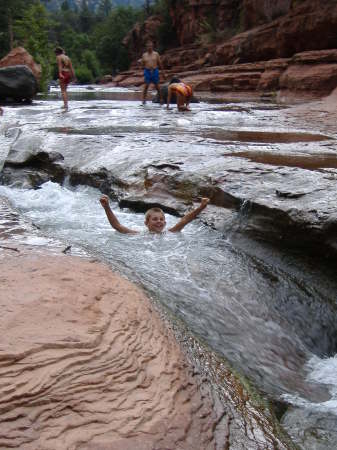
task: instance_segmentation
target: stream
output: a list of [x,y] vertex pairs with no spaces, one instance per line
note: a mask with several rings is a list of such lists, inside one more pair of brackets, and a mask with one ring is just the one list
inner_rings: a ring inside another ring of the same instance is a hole
[[[227,360],[237,370],[246,376],[268,397],[292,405],[290,410],[315,414],[322,423],[329,416],[337,424],[337,306],[336,302],[337,282],[334,266],[327,261],[246,237],[235,231],[246,223],[244,206],[232,216],[230,226],[222,230],[213,230],[197,219],[178,234],[151,235],[144,230],[144,215],[119,206],[111,200],[112,207],[123,225],[142,231],[136,236],[119,235],[111,228],[99,203],[100,190],[89,186],[71,186],[67,180],[61,185],[49,180],[37,189],[30,189],[26,183],[0,186],[0,195],[9,199],[14,208],[39,227],[46,237],[55,238],[109,263],[113,269],[140,284],[212,350]],[[159,106],[149,104],[144,108],[139,107],[139,102],[117,99],[106,90],[104,94],[77,89],[74,94],[69,113],[62,114],[54,93],[48,100],[38,100],[34,106],[7,108],[2,130],[0,158],[4,161],[16,129],[27,138],[11,147],[17,152],[24,148],[24,143],[52,151],[62,148],[66,165],[92,171],[99,166],[112,167],[118,161],[118,170],[126,169],[131,179],[133,161],[147,158],[146,152],[158,152],[158,162],[163,152],[171,152],[171,159],[177,163],[179,156],[188,152],[191,172],[199,153],[217,153],[220,141],[228,144],[234,152],[245,152],[250,146],[262,150],[273,146],[284,151],[294,142],[313,153],[318,152],[316,144],[320,131],[297,129],[288,123],[278,124],[278,108],[251,104],[223,107],[201,103],[192,106],[192,113],[180,115],[173,108],[168,112]],[[288,416],[283,423],[293,438],[307,449],[335,449],[336,441],[327,444],[325,433],[321,434],[321,443],[303,443],[301,435],[306,424]],[[167,214],[167,227],[172,226],[178,219]],[[274,132],[271,140],[261,136],[261,131]],[[275,127],[282,136],[275,138]]]

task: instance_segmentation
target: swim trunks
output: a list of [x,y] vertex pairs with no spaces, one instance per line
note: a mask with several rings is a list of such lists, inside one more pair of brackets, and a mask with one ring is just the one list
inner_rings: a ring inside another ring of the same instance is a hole
[[159,82],[159,72],[158,68],[154,69],[144,69],[144,80],[146,84],[155,83],[153,84],[158,84]]
[[69,71],[63,70],[62,69],[61,73],[63,77],[63,78],[59,80],[64,84],[68,85],[70,83],[72,76],[71,78],[71,73]]
[[178,93],[182,95],[187,98],[191,97],[193,92],[191,87],[182,82],[178,83],[172,88],[172,90],[173,92]]

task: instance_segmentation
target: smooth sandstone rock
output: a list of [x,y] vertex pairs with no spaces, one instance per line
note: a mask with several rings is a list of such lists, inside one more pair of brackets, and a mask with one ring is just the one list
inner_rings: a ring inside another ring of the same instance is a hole
[[0,425],[1,429],[0,447],[27,450],[54,449],[145,448],[215,449],[216,416],[214,412],[211,397],[200,391],[171,332],[165,328],[145,295],[136,287],[101,264],[73,257],[18,253],[11,257],[0,252],[1,282],[0,304],[2,312],[0,320],[1,343],[0,347],[1,375]]

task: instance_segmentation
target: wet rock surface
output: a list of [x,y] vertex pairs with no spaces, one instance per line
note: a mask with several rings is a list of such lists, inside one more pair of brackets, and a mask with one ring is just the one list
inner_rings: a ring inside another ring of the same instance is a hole
[[[214,119],[212,126],[198,126],[198,122],[206,115],[229,117],[235,122],[235,108],[204,110],[203,106],[190,116],[186,115],[180,119],[174,115],[169,115],[166,122],[159,122],[156,128],[130,125],[109,126],[92,122],[90,126],[84,126],[83,114],[74,112],[74,120],[65,118],[65,126],[47,128],[37,125],[36,131],[31,127],[19,135],[12,143],[1,178],[3,184],[12,184],[18,177],[36,188],[48,179],[60,182],[67,176],[72,184],[87,184],[98,188],[121,201],[121,205],[133,206],[137,211],[138,205],[155,204],[160,205],[166,210],[181,215],[198,196],[209,196],[212,204],[220,208],[230,208],[239,214],[244,205],[246,211],[244,233],[272,241],[303,246],[332,255],[336,254],[337,243],[334,201],[336,193],[336,176],[335,135],[327,129],[325,134],[302,129],[299,133],[289,129],[290,114],[270,108],[263,118],[263,109],[249,107],[237,111],[249,120],[254,114],[271,125],[278,120],[284,123],[284,131],[272,131],[255,128],[250,130],[230,127],[226,130]],[[113,157],[110,164],[105,156],[107,150],[98,142],[109,139],[109,151]],[[131,137],[138,135],[137,144],[124,145]],[[72,147],[81,147],[81,153],[77,154],[72,151]],[[208,221],[207,210],[203,215],[203,220]],[[214,224],[214,213],[209,221]]]
[[[212,205],[201,215],[201,220],[221,231],[226,239],[230,234],[237,236],[254,236],[266,241],[336,255],[336,217],[334,203],[336,193],[335,140],[334,120],[326,121],[333,110],[334,96],[306,107],[281,109],[274,105],[253,104],[237,105],[193,105],[191,115],[165,111],[158,106],[140,108],[132,102],[119,103],[103,101],[89,107],[88,102],[73,102],[70,112],[64,115],[58,113],[55,105],[41,103],[33,108],[23,108],[20,112],[8,111],[6,120],[16,120],[21,132],[13,134],[2,178],[2,183],[39,187],[46,178],[55,179],[55,174],[61,173],[60,181],[76,185],[81,184],[94,186],[118,201],[121,206],[144,212],[151,205],[160,205],[170,214],[180,215],[197,202],[198,196],[210,196]],[[269,304],[280,316],[280,324],[287,322],[302,344],[294,346],[294,340],[272,334],[277,347],[281,349],[277,354],[263,354],[266,370],[256,383],[277,398],[286,386],[314,402],[324,402],[329,396],[328,392],[304,381],[302,367],[308,357],[308,349],[318,355],[333,355],[336,350],[334,320],[335,304],[328,296],[306,286],[307,281],[295,279],[306,296],[282,296],[281,303]],[[279,281],[279,272],[270,273],[267,265],[262,264],[254,246],[250,256],[274,288]],[[271,385],[273,366],[267,365],[279,357],[284,362],[277,382]],[[254,370],[249,362],[250,355],[237,351],[242,359],[240,369],[253,376]],[[246,328],[241,338],[234,339],[238,348],[244,348]],[[30,175],[43,171],[43,178],[33,183]],[[312,319],[301,325],[302,314]],[[263,308],[260,317],[268,323]]]

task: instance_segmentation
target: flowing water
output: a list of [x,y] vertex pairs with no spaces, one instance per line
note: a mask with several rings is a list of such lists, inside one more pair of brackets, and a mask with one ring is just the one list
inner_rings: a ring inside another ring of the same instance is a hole
[[[38,190],[1,186],[0,195],[6,196],[19,211],[41,228],[47,237],[54,237],[107,261],[115,269],[141,284],[175,316],[184,321],[188,328],[214,351],[223,356],[236,368],[247,376],[263,391],[275,398],[283,398],[297,406],[337,414],[336,352],[337,348],[337,308],[336,301],[337,283],[332,269],[320,262],[243,238],[237,239],[234,233],[214,231],[196,221],[177,234],[152,235],[144,231],[144,216],[111,204],[122,223],[141,232],[136,236],[121,235],[112,230],[98,201],[100,192],[92,187],[74,187],[47,182]],[[267,118],[262,109],[248,107],[249,113],[243,117],[240,111],[224,111],[216,106],[212,109],[206,104],[195,104],[193,114],[180,116],[173,109],[167,113],[158,106],[139,107],[135,102],[114,100],[87,100],[73,102],[70,114],[55,113],[60,105],[52,101],[41,101],[38,106],[7,110],[7,119],[23,129],[31,127],[40,129],[50,147],[55,150],[63,137],[62,145],[67,145],[66,153],[73,166],[80,162],[81,142],[87,159],[89,170],[103,164],[114,166],[114,152],[128,151],[138,146],[160,152],[168,146],[193,153],[203,141],[212,128],[208,151],[212,152],[219,145],[211,140],[216,138],[214,127],[225,126],[229,130],[239,126],[255,128],[257,134],[267,127],[264,119],[277,118],[274,110]],[[249,205],[245,204],[231,226],[244,222],[245,212]],[[289,136],[297,138],[304,130],[292,130]],[[167,215],[168,228],[178,219]]]

